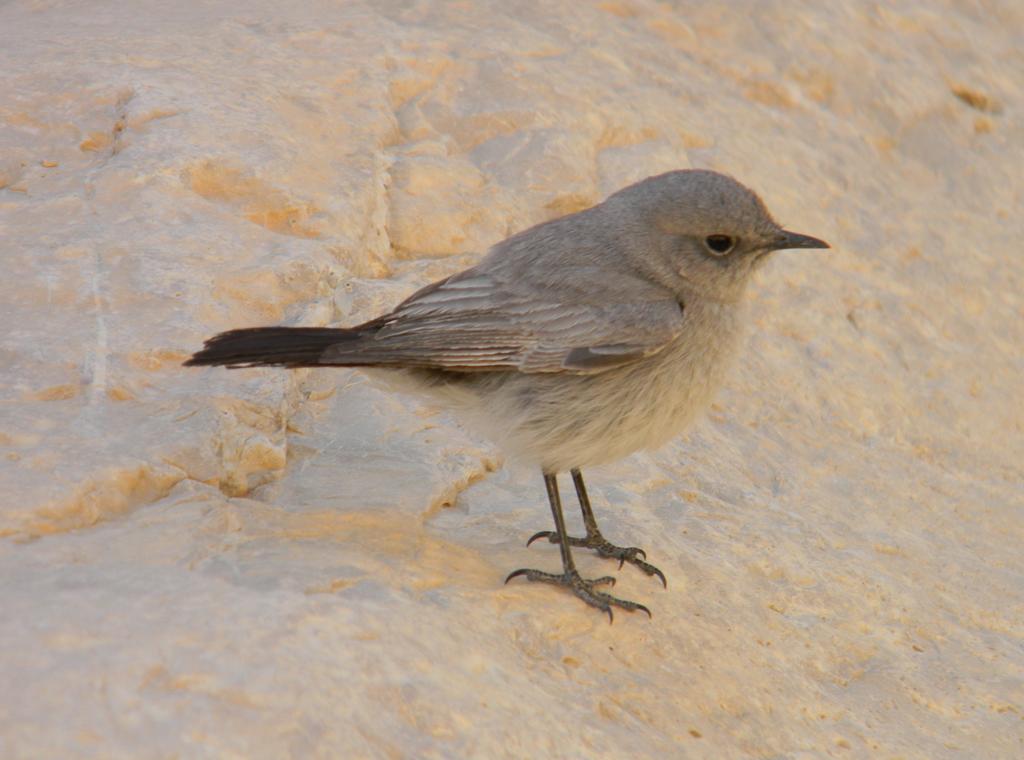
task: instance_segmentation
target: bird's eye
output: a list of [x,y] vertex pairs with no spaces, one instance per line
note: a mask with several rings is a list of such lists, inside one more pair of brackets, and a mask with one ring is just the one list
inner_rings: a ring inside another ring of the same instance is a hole
[[714,234],[705,238],[705,243],[710,252],[716,255],[721,256],[729,253],[735,246],[736,242],[734,238],[728,235],[718,234]]

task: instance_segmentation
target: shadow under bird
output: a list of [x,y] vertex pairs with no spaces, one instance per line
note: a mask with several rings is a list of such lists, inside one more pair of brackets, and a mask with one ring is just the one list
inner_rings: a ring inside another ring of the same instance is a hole
[[[775,250],[829,248],[823,240],[781,229],[755,193],[731,178],[709,170],[682,170],[651,177],[618,191],[597,206],[532,227],[495,245],[477,265],[422,288],[388,313],[352,328],[266,327],[233,330],[211,337],[186,365],[383,368],[399,375],[403,385],[421,391],[453,409],[512,456],[541,466],[555,529],[535,534],[561,546],[562,573],[520,568],[508,575],[563,586],[612,617],[612,607],[650,612],[644,605],[610,595],[599,587],[614,585],[614,577],[582,578],[575,565],[570,547],[584,547],[666,581],[661,571],[647,562],[643,549],[613,545],[599,531],[580,469],[614,460],[636,451],[658,446],[681,433],[710,402],[737,353],[746,320],[744,294],[752,275]],[[582,512],[586,536],[567,535],[556,476],[570,471]]]

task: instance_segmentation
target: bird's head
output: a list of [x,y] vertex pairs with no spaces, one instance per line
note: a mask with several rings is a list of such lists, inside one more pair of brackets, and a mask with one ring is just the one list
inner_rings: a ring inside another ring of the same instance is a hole
[[682,295],[699,294],[716,300],[733,301],[740,298],[752,273],[776,250],[829,248],[828,243],[813,237],[785,230],[774,221],[761,200],[753,191],[726,175],[704,170],[680,170],[648,178],[613,195],[608,201],[611,207],[631,208],[631,214],[646,231],[645,237],[655,243],[646,250],[655,250],[656,260],[644,262],[663,284],[677,288]]

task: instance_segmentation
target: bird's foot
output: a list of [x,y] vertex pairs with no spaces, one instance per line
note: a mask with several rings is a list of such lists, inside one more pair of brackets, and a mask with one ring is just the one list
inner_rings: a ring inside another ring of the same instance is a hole
[[[660,569],[646,562],[646,553],[643,549],[636,547],[620,547],[610,543],[600,533],[596,532],[584,538],[568,536],[567,541],[570,546],[595,549],[600,557],[618,559],[621,567],[627,562],[637,567],[648,575],[658,577],[667,589],[667,579]],[[542,531],[533,535],[527,542],[527,546],[541,538],[546,538],[552,543],[561,543],[561,535],[554,531]]]
[[618,598],[604,592],[596,590],[595,586],[606,585],[614,586],[615,578],[608,576],[592,579],[583,579],[575,569],[559,574],[524,568],[513,571],[506,577],[505,584],[515,577],[524,576],[530,581],[549,583],[566,587],[588,604],[607,613],[611,622],[613,618],[612,605],[630,611],[640,610],[651,616],[650,610],[642,604]]

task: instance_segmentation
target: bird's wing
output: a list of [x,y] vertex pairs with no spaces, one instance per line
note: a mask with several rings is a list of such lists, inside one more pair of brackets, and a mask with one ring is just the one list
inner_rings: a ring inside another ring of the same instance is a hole
[[682,331],[683,306],[667,292],[631,277],[611,284],[600,294],[584,292],[570,284],[541,286],[471,269],[421,289],[392,312],[358,328],[358,340],[344,340],[322,352],[322,364],[373,364],[385,366],[426,367],[462,371],[515,370],[528,373],[551,372],[591,374],[627,364],[660,351]]

